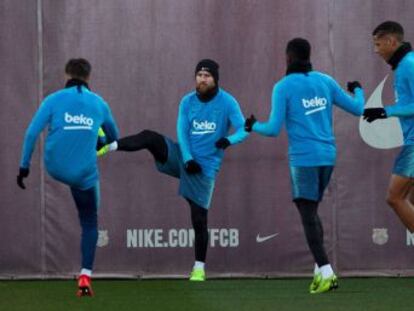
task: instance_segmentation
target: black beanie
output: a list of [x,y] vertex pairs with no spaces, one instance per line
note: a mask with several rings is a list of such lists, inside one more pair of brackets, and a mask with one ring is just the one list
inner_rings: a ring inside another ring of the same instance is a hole
[[216,84],[218,83],[219,77],[219,64],[214,61],[210,59],[204,59],[198,62],[195,70],[195,74],[196,74],[200,71],[205,71],[209,72],[212,76]]
[[296,61],[308,61],[310,60],[311,52],[311,47],[310,43],[306,39],[300,38],[294,38],[288,42],[286,49],[286,53],[291,55]]

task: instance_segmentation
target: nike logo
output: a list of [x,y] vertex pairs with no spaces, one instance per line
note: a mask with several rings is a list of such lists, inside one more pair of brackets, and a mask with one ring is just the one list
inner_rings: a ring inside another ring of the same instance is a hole
[[[403,136],[400,123],[398,118],[390,118],[378,120],[371,123],[365,122],[361,116],[359,127],[360,135],[364,142],[370,146],[377,149],[389,149],[399,147],[403,145]],[[382,96],[384,85],[388,77],[388,74],[376,88],[369,98],[365,106],[367,108],[383,107]]]
[[276,233],[274,234],[262,237],[259,235],[261,234],[257,234],[256,238],[256,242],[258,243],[262,243],[275,237],[280,234],[278,233]]

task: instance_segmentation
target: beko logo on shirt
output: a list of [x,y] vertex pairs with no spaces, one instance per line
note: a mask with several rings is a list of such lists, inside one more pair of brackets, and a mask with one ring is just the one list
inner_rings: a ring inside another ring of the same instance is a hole
[[312,108],[312,109],[307,111],[305,114],[306,115],[307,115],[326,109],[327,101],[327,99],[323,97],[319,98],[321,97],[314,96],[316,97],[309,99],[304,99],[303,97],[302,101],[303,107],[307,109]]
[[92,118],[82,115],[84,114],[76,115],[72,115],[67,112],[65,112],[64,119],[65,123],[71,125],[64,126],[65,131],[66,130],[73,130],[86,129],[91,130],[94,122]]
[[199,121],[193,120],[192,126],[193,124],[193,129],[192,134],[198,135],[210,133],[214,133],[217,127],[215,122],[208,122],[207,120],[203,121]]

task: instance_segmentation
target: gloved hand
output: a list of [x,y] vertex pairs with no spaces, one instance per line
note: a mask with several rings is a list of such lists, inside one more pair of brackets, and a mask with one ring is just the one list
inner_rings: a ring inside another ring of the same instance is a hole
[[202,169],[200,165],[194,160],[190,160],[185,163],[185,169],[188,174],[194,174],[201,173],[202,171]]
[[215,144],[216,148],[220,149],[224,149],[223,150],[227,148],[227,147],[231,145],[230,141],[227,138],[223,137],[222,139],[221,137],[218,141],[217,140]]
[[17,182],[18,186],[22,189],[26,189],[26,188],[23,182],[23,179],[28,177],[29,173],[30,172],[28,168],[20,168],[19,170],[19,174],[17,176]]
[[252,131],[253,126],[257,121],[254,115],[252,113],[251,115],[247,120],[246,118],[245,125],[245,131],[250,132]]
[[354,94],[354,92],[356,88],[361,88],[362,90],[362,87],[359,81],[351,81],[347,83],[347,89],[350,93]]
[[363,119],[370,123],[378,119],[384,119],[388,117],[384,108],[366,108],[363,113]]

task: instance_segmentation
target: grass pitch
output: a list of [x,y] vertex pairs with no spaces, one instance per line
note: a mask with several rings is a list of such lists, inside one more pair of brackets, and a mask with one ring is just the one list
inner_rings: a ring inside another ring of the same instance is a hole
[[92,298],[86,297],[80,298],[76,297],[76,281],[0,281],[0,311],[27,310],[51,310],[55,311],[66,310],[111,310],[122,311],[126,310],[177,311],[189,310],[194,311],[222,311],[226,310],[237,311],[328,311],[333,310],[354,311],[394,311],[414,310],[414,278],[343,278],[339,280],[340,288],[333,292],[316,295],[310,295],[307,290],[311,279],[253,279],[211,280],[201,283],[195,283],[184,280],[142,280],[138,281],[110,280],[94,280],[93,285],[96,296]]

